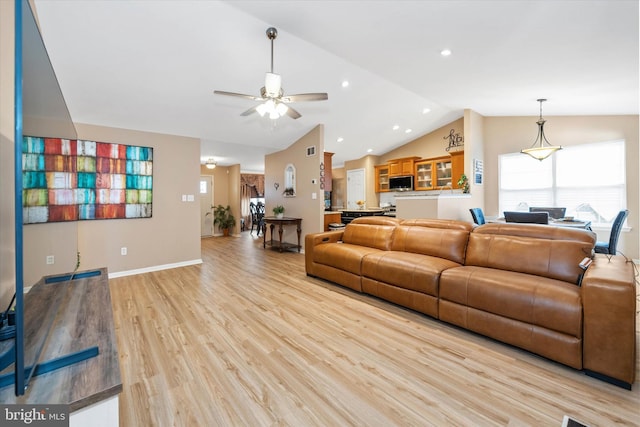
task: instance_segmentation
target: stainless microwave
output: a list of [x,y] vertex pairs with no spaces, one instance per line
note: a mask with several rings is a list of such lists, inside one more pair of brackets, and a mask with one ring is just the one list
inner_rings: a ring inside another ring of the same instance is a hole
[[396,177],[389,177],[389,189],[392,191],[412,191],[414,188],[414,176],[400,176]]

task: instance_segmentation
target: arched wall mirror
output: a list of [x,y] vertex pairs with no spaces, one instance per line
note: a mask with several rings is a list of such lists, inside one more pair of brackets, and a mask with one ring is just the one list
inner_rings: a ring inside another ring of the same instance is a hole
[[285,167],[284,174],[284,180],[285,188],[283,193],[285,197],[295,197],[296,193],[296,170],[294,164],[289,164]]

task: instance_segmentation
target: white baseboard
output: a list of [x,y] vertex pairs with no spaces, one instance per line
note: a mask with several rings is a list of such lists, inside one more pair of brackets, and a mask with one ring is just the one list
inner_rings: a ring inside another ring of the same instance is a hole
[[108,277],[110,278],[114,278],[127,276],[145,273],[188,266],[192,265],[201,264],[203,263],[202,259],[191,260],[177,263],[167,264],[154,266],[131,270],[116,272],[109,272]]

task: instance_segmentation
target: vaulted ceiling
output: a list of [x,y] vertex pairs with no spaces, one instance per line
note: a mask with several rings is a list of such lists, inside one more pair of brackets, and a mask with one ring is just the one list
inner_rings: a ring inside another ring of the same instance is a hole
[[[482,0],[378,1],[361,0],[329,1],[165,1],[34,0],[46,47],[74,122],[94,124],[201,138],[202,162],[213,156],[222,166],[240,163],[243,171],[262,171],[265,154],[284,149],[319,123],[325,124],[325,150],[335,152],[334,165],[372,153],[379,155],[461,117],[466,107],[486,116],[538,116],[537,98],[546,98],[544,117],[563,115],[622,115],[639,113],[638,2],[621,0],[489,1]],[[258,95],[270,65],[270,43],[264,32],[272,25],[280,33],[275,41],[274,72],[281,74],[284,93],[328,92],[328,101],[292,104],[303,116],[296,120],[284,117],[274,121],[256,114],[244,117],[239,114],[257,104],[252,100],[213,95],[213,89]],[[522,136],[524,146],[529,145],[536,126],[532,118],[532,133]],[[451,49],[450,56],[441,56],[442,49]]]

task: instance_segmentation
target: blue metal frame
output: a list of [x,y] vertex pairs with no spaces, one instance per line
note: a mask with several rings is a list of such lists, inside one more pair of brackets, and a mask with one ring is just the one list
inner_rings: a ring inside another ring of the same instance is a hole
[[14,64],[14,101],[15,107],[14,160],[15,224],[15,274],[16,282],[15,286],[16,300],[15,304],[16,310],[15,364],[15,392],[16,396],[25,394],[24,349],[24,321],[23,246],[23,214],[22,207],[23,203],[22,192],[22,151],[23,129],[22,68],[23,52],[22,48],[23,42],[22,32],[23,0],[15,0],[15,41]]
[[[62,356],[58,358],[52,359],[45,362],[30,366],[23,370],[23,376],[28,374],[33,371],[33,376],[41,375],[88,359],[96,356],[99,354],[99,350],[97,346],[93,346],[85,349]],[[13,373],[1,375],[0,378],[0,388],[4,387],[11,384]]]

